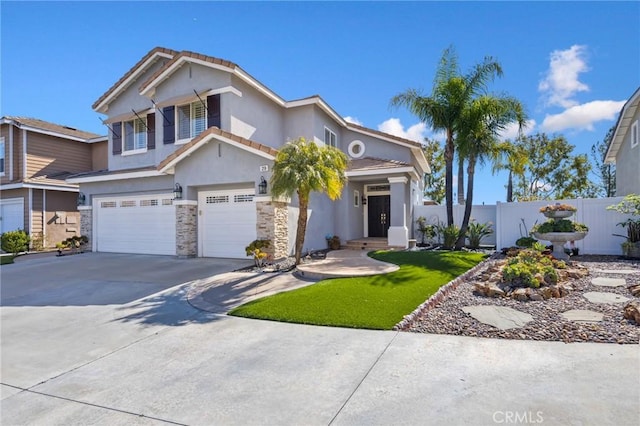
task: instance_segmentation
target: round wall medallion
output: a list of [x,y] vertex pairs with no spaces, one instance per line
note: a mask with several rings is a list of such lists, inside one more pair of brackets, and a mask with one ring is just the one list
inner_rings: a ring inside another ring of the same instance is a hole
[[363,142],[359,140],[353,140],[348,146],[348,154],[353,158],[359,158],[363,156],[365,151],[365,146]]

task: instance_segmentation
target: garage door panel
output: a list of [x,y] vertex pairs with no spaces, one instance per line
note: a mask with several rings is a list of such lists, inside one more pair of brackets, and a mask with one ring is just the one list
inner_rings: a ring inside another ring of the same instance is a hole
[[0,200],[0,233],[24,229],[24,198],[16,198],[14,199],[8,199]]
[[234,191],[221,191],[203,192],[199,194],[199,207],[202,213],[199,217],[200,237],[200,256],[207,257],[246,258],[245,248],[256,238],[256,209],[254,199],[254,194],[252,190],[236,190]]
[[142,254],[175,255],[175,208],[172,203],[170,194],[156,196],[147,196],[101,199],[97,201],[97,251]]

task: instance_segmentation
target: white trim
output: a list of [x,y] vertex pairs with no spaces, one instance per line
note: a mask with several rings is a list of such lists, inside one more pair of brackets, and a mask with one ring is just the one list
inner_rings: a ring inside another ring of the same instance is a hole
[[[631,128],[630,138],[631,140],[631,148],[635,148],[639,143],[640,136],[639,131],[638,120],[636,120],[632,123]],[[635,141],[634,138],[634,133],[635,135]]]
[[254,195],[254,202],[280,202],[288,204],[292,203],[291,202],[291,198],[289,197],[281,197],[273,198],[272,196],[266,195],[259,195],[261,196],[256,195],[255,197]]
[[[13,130],[14,125],[11,123],[9,123],[9,153],[10,161],[9,178],[11,182],[14,178],[14,174],[13,155],[14,143],[13,138],[14,128]],[[6,165],[5,168],[6,170]]]
[[[152,112],[155,112],[155,107],[143,109],[134,113],[134,111],[121,114],[114,116],[102,121],[104,125],[105,124],[112,124],[114,123],[133,120],[137,118],[136,114],[142,117]],[[96,138],[88,140],[93,142]]]
[[[365,146],[363,142],[359,140],[355,140],[351,142],[350,142],[348,146],[348,154],[353,158],[360,158],[364,155],[365,151]],[[360,152],[356,153],[354,151],[355,146],[360,147]]]
[[42,235],[43,243],[46,247],[46,226],[47,222],[46,215],[46,191],[47,190],[43,189],[43,197],[42,201],[43,205],[42,210],[42,222],[43,220],[42,227]]
[[78,211],[93,210],[93,206],[91,205],[84,205],[80,206],[77,206]]
[[352,127],[347,122],[347,129],[357,133],[363,134],[375,138],[380,139],[406,147],[411,148],[418,148],[418,147],[409,143],[403,142],[386,136],[371,132],[358,128]]
[[406,184],[408,181],[407,177],[403,176],[399,177],[389,177],[388,180],[390,184],[397,183]]
[[61,191],[70,192],[79,192],[79,188],[76,186],[65,186],[49,184],[33,184],[20,182],[18,183],[9,184],[5,185],[0,185],[0,191],[25,188],[36,189],[41,189]]
[[256,80],[243,70],[237,67],[233,70],[233,74],[237,76],[255,88],[269,98],[281,106],[285,106],[286,102],[279,96],[274,92]]
[[[108,109],[108,103],[122,91],[131,83],[137,79],[145,70],[150,64],[154,62],[160,57],[171,59],[174,57],[170,54],[162,52],[157,52],[149,58],[142,64],[126,79],[115,88],[114,88],[110,94],[97,105],[94,109],[94,111],[106,113]],[[106,107],[103,112],[102,109],[103,107]]]
[[23,173],[22,178],[23,180],[27,178],[27,130],[23,129],[22,135],[23,143],[23,150],[22,163]]
[[640,103],[640,88],[638,88],[622,108],[618,116],[618,120],[616,124],[615,130],[605,155],[604,163],[615,164],[618,152],[623,143],[623,139],[630,127],[628,123],[634,116]]
[[126,151],[123,150],[120,155],[123,156],[127,156],[141,154],[148,152],[148,148],[145,147],[145,148]]
[[360,198],[360,194],[359,190],[355,190],[353,191],[354,197],[353,199],[354,203],[354,207],[359,208],[361,205]]
[[369,176],[385,175],[399,173],[415,173],[414,167],[407,166],[407,167],[394,168],[382,169],[364,170],[352,171],[348,171],[344,174],[348,177]]
[[[326,126],[324,126],[324,143],[326,146],[330,146],[336,148],[337,148],[337,135],[333,130]],[[327,132],[329,132],[329,140],[327,143]],[[333,135],[334,143],[332,146],[331,141]]]
[[29,227],[28,234],[31,234],[33,231],[33,189],[29,187],[28,195],[29,209],[28,207],[29,216],[28,221]]
[[337,122],[340,126],[344,127],[348,127],[347,122],[338,114],[325,102],[318,96],[314,96],[309,98],[285,102],[284,106],[287,108],[294,108],[302,106],[316,105]]
[[129,172],[114,174],[82,177],[70,178],[65,181],[72,183],[87,183],[109,181],[139,178],[155,177],[159,176],[163,176],[166,174],[155,170],[148,171]]
[[0,137],[0,142],[1,148],[0,152],[2,156],[2,158],[4,162],[2,171],[0,171],[0,176],[4,176],[6,175],[7,165],[8,162],[6,153],[7,151],[7,147],[5,141],[5,137]]
[[104,142],[108,142],[108,135],[103,135],[105,136],[101,136],[93,138],[87,140],[86,143],[90,144],[95,143]]
[[192,205],[196,206],[198,205],[198,201],[192,200],[175,200],[174,198],[173,205]]

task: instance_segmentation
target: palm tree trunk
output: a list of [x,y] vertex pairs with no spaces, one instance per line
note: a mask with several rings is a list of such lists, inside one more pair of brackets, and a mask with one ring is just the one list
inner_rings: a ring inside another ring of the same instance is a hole
[[298,190],[299,206],[299,216],[298,218],[295,245],[295,264],[299,265],[301,261],[301,256],[303,248],[306,231],[308,211],[309,194],[302,194]]
[[458,158],[458,194],[457,198],[458,200],[458,204],[461,205],[465,203],[464,190],[464,160],[460,155]]
[[467,172],[468,176],[467,183],[467,194],[465,207],[463,219],[460,231],[460,234],[455,246],[455,250],[461,250],[464,245],[472,208],[473,194],[473,184],[475,169],[475,163],[476,161],[474,157],[470,157],[468,160],[468,167]]
[[445,160],[445,195],[447,218],[447,225],[449,226],[453,224],[453,158],[454,154],[453,135],[451,129],[447,129],[447,140],[446,140],[444,156]]
[[513,202],[513,179],[512,172],[513,171],[509,170],[508,180],[507,191],[507,197],[506,201],[509,202]]

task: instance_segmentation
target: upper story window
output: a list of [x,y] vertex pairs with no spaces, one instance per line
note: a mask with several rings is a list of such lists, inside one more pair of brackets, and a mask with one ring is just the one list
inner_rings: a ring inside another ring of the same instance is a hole
[[631,131],[631,146],[632,148],[637,146],[639,142],[640,134],[639,136],[638,124],[638,120],[637,120],[632,124]]
[[206,108],[203,102],[197,101],[186,105],[176,106],[177,121],[177,140],[179,141],[188,140],[197,136],[207,128],[207,117]]
[[329,146],[335,147],[337,146],[337,142],[336,134],[332,131],[326,127],[324,129],[324,140],[325,144]]
[[142,150],[147,148],[147,124],[146,119],[142,118],[140,119],[136,118],[136,119],[124,122],[123,124],[124,130],[124,139],[123,152]]
[[4,137],[0,137],[0,175],[4,175],[5,173],[5,141]]

